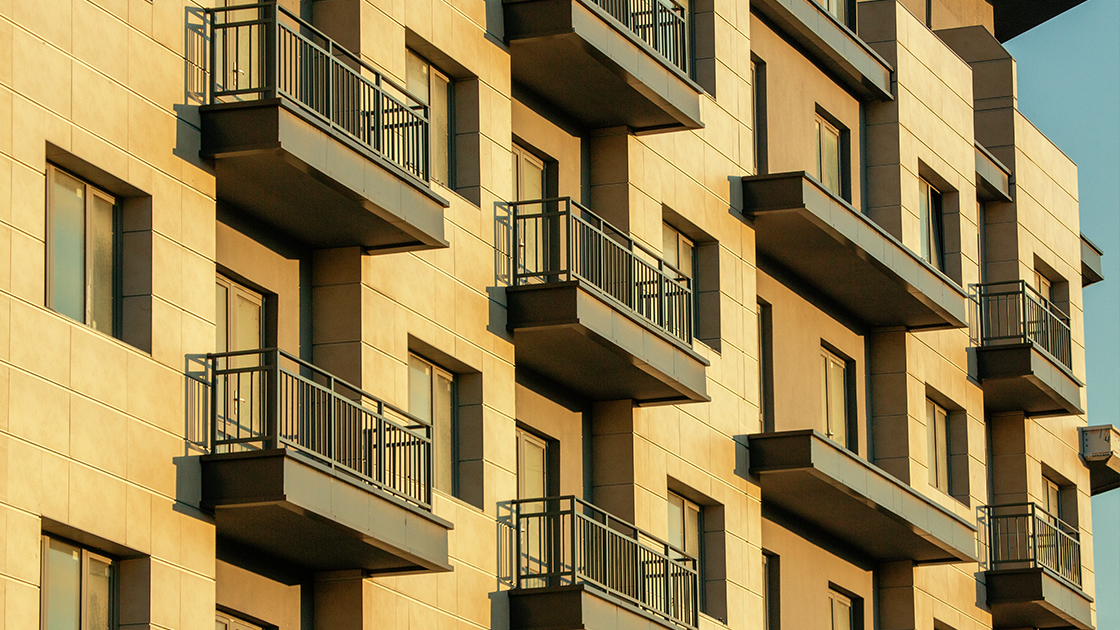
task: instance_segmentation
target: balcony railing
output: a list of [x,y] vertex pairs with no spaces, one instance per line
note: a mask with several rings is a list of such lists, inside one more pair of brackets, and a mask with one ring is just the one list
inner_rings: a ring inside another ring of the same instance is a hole
[[429,176],[429,108],[331,39],[274,2],[208,9],[210,104],[281,98],[295,104],[310,117],[396,166],[409,176],[427,184]]
[[595,287],[613,302],[658,329],[686,344],[691,344],[693,333],[692,291],[690,278],[661,259],[657,255],[570,198],[563,198],[515,202],[509,204],[514,217],[513,241],[516,245],[513,285],[522,285],[581,280]]
[[316,367],[276,348],[208,354],[212,377],[210,437],[211,450],[215,453],[241,452],[275,448],[289,448],[340,474],[371,485],[410,503],[430,510],[432,469],[431,426],[413,416]]
[[515,543],[516,570],[514,574],[514,588],[526,589],[581,584],[587,584],[628,602],[647,612],[681,626],[696,628],[698,623],[698,574],[696,560],[669,544],[575,497],[562,497],[512,501],[516,536]]
[[1068,369],[1072,369],[1070,321],[1068,315],[1040,294],[1026,282],[1021,281],[973,285],[973,302],[972,333],[975,340],[981,347],[989,347],[1021,343],[1031,343]]
[[668,61],[683,71],[688,72],[688,32],[686,9],[673,0],[592,0],[640,39],[649,45]]
[[989,561],[991,570],[1034,568],[1043,568],[1077,587],[1081,588],[1081,553],[1078,530],[1032,503],[984,507],[989,530]]

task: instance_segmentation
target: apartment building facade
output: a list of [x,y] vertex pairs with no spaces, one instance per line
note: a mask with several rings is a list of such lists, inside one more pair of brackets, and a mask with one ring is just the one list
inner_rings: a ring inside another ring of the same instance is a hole
[[897,630],[1095,628],[1091,495],[1120,486],[1120,434],[1087,425],[1082,288],[1100,280],[1100,251],[1079,230],[1076,166],[1017,110],[1014,60],[1000,43],[1078,4],[972,0],[216,0],[0,0],[0,264],[0,628],[293,630],[614,628]]

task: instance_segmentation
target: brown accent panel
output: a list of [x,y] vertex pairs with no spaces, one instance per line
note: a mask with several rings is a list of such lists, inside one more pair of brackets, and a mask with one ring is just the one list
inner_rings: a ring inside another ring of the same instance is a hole
[[1092,630],[1091,598],[1073,586],[1048,574],[1043,568],[1006,571],[990,571],[986,572],[987,588],[987,600],[992,613],[993,628],[997,630],[1016,628],[1075,628],[1079,630]]

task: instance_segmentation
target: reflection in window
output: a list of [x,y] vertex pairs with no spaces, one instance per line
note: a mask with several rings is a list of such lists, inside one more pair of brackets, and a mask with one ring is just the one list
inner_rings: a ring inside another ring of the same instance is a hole
[[113,562],[108,558],[50,536],[43,536],[42,562],[41,623],[42,630],[108,630],[115,625],[114,593],[116,576],[116,568]]

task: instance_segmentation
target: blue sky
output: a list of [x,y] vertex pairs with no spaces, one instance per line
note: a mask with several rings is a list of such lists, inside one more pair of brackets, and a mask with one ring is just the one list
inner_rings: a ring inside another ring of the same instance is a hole
[[[1120,3],[1116,0],[1091,0],[1004,44],[1017,61],[1019,110],[1078,164],[1081,231],[1105,252],[1103,261],[1105,281],[1087,288],[1084,293],[1089,425],[1120,424]],[[1092,499],[1096,579],[1097,627],[1103,630],[1120,628],[1120,489]]]

